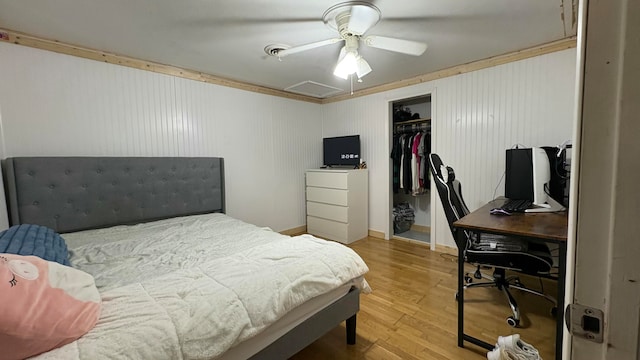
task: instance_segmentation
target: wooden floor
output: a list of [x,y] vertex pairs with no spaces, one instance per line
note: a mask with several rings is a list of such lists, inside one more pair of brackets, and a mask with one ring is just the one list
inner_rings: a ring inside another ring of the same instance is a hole
[[[456,258],[451,255],[431,251],[426,246],[400,240],[384,240],[371,237],[349,244],[365,261],[371,270],[365,277],[374,292],[361,295],[361,308],[357,318],[357,345],[346,345],[344,324],[330,332],[291,358],[295,360],[313,359],[421,359],[486,359],[486,350],[467,343],[464,348],[457,347]],[[540,352],[542,359],[554,359],[555,323],[550,313],[551,304],[540,297],[515,290],[511,292],[518,301],[522,319],[520,328],[513,328],[506,324],[506,318],[511,314],[505,295],[495,288],[476,288],[465,291],[465,332],[490,343],[495,343],[498,335],[521,334],[522,339],[534,345]],[[541,285],[538,279],[520,277],[522,282],[534,289],[539,289]],[[547,293],[555,297],[555,283],[545,281],[544,286]],[[474,271],[469,265],[468,270]]]

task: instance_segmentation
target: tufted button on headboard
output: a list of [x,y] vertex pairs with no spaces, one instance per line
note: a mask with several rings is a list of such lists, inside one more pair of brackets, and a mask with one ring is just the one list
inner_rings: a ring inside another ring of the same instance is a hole
[[47,226],[58,232],[69,232],[125,224],[131,224],[171,217],[224,211],[224,175],[222,158],[162,157],[18,157],[5,159],[3,168],[10,221],[12,225],[26,223]]

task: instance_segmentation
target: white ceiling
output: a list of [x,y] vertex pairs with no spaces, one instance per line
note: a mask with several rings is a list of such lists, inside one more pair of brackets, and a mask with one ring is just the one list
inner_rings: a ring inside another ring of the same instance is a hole
[[[337,33],[322,22],[323,11],[342,0],[185,0],[181,1],[171,0],[0,0],[0,28],[21,32],[38,37],[202,72],[243,82],[281,90],[298,83],[309,80],[349,91],[350,83],[332,74],[342,44],[333,44],[285,57],[281,61],[264,53],[265,46],[276,43],[294,46],[336,37]],[[371,2],[381,10],[382,20],[365,34],[393,37],[428,43],[427,52],[417,57],[361,46],[360,52],[374,70],[359,83],[353,82],[356,90],[389,83],[453,66],[550,42],[575,35],[575,26],[572,22],[572,0],[379,0]]]

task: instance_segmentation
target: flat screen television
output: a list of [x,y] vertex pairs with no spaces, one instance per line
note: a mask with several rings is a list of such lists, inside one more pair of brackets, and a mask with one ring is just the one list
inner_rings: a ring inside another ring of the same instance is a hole
[[359,135],[352,135],[348,136],[323,138],[323,162],[325,166],[357,166],[360,162],[360,139]]

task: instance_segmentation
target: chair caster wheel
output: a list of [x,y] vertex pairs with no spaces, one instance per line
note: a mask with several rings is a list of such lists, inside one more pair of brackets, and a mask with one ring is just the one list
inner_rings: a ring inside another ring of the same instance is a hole
[[480,271],[478,270],[477,269],[474,273],[474,278],[478,279],[482,279],[482,275]]
[[520,320],[516,319],[512,316],[509,316],[507,319],[507,323],[512,327],[518,327]]
[[551,314],[554,318],[556,317],[558,312],[557,307],[552,307],[550,312]]
[[471,276],[467,275],[465,275],[464,278],[465,283],[469,284],[473,282],[473,278]]

